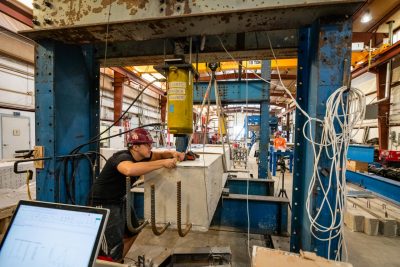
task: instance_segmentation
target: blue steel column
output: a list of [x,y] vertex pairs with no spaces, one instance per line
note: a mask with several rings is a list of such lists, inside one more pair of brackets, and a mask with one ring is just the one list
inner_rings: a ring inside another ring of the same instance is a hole
[[[260,105],[260,132],[259,155],[258,178],[264,179],[268,178],[268,162],[269,140],[269,135],[270,137],[269,128],[269,109],[270,105],[269,96],[269,91],[270,87],[269,83],[263,83],[262,98]],[[268,59],[268,61],[262,61],[261,76],[266,80],[270,81],[271,73],[271,63]]]
[[[344,62],[350,60],[351,52],[351,20],[339,20],[333,21],[317,21],[310,27],[301,29],[299,35],[298,73],[297,80],[297,100],[301,107],[312,117],[316,117],[323,120],[326,109],[326,102],[328,98],[335,90],[343,85],[343,74],[349,74],[350,70]],[[302,129],[306,118],[300,111],[296,110],[294,161],[293,182],[293,190],[291,242],[291,251],[297,252],[301,249],[315,252],[319,255],[328,258],[328,242],[320,241],[312,236],[310,229],[310,224],[305,207],[308,188],[313,171],[314,160],[311,146],[303,136]],[[326,175],[330,169],[331,161],[323,152],[319,164],[324,187],[328,188],[328,179]],[[322,191],[320,187],[313,188],[311,204],[314,215],[322,202]],[[324,207],[317,222],[328,226],[330,218],[329,211]],[[331,241],[330,259],[335,257],[338,246],[338,238]],[[319,142],[322,128],[314,123],[312,129],[312,133]],[[329,201],[333,206],[337,188],[332,186]],[[327,238],[328,234],[317,234],[321,238]],[[336,172],[332,184],[336,183]]]
[[44,162],[44,169],[37,169],[36,183],[37,199],[43,201],[59,202],[60,195],[58,186],[59,184],[58,176],[55,175],[56,163],[54,159],[55,155],[55,114],[54,110],[55,106],[54,89],[54,74],[55,64],[54,60],[55,50],[55,42],[42,41],[36,47],[36,65],[35,72],[36,76],[35,81],[35,119],[36,123],[35,128],[35,134],[36,138],[35,143],[38,146],[44,146],[44,155],[47,157],[53,157],[53,160],[47,161]]
[[[91,46],[78,46],[61,44],[53,41],[40,41],[36,48],[36,78],[35,82],[36,92],[36,145],[44,146],[45,156],[54,158],[45,162],[45,168],[37,171],[37,199],[52,202],[68,202],[66,196],[66,181],[63,173],[64,167],[61,160],[56,160],[56,156],[66,155],[77,146],[87,142],[90,138],[99,132],[99,90],[98,86],[99,66],[94,60],[94,52]],[[77,161],[75,180],[73,182],[76,187],[70,186],[77,204],[86,204],[92,181],[92,177],[89,163],[85,158]],[[97,149],[96,144],[82,148],[81,152]],[[73,183],[68,178],[67,183]]]

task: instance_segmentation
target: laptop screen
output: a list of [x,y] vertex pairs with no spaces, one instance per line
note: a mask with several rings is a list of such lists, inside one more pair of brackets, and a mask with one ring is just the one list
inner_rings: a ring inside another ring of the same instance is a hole
[[108,210],[95,208],[33,201],[20,201],[8,229],[0,246],[0,266],[39,267],[52,267],[56,266],[73,267],[83,267],[92,266],[98,252],[99,246],[99,241],[102,236],[108,216]]

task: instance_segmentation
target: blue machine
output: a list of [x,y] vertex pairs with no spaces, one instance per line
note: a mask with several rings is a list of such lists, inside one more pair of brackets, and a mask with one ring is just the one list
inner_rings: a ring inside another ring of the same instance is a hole
[[348,161],[349,160],[353,160],[363,162],[372,163],[374,160],[374,147],[372,146],[360,145],[356,145],[352,144],[354,145],[349,145],[347,156]]
[[[37,200],[68,203],[68,194],[72,194],[76,204],[86,204],[92,180],[92,170],[98,174],[98,166],[91,166],[86,160],[65,164],[56,157],[68,154],[76,147],[87,142],[99,133],[100,93],[99,87],[100,65],[134,65],[153,64],[154,56],[161,61],[167,56],[174,54],[174,39],[192,37],[197,40],[198,51],[205,47],[198,55],[204,62],[218,55],[224,60],[230,60],[220,43],[225,43],[228,50],[245,59],[252,57],[265,60],[270,48],[287,48],[287,57],[298,55],[297,93],[296,98],[301,107],[312,116],[322,119],[325,113],[326,101],[334,90],[347,83],[350,74],[351,30],[352,21],[349,17],[364,1],[343,1],[330,4],[323,1],[310,4],[300,1],[294,1],[291,7],[266,1],[245,2],[247,6],[233,4],[228,1],[219,7],[210,6],[216,10],[208,10],[207,0],[194,4],[188,1],[189,8],[161,8],[155,4],[133,5],[132,9],[126,8],[125,3],[113,2],[123,14],[117,14],[104,10],[104,6],[98,8],[105,14],[112,13],[109,24],[102,15],[82,11],[80,16],[64,19],[63,11],[67,10],[68,1],[53,1],[52,5],[60,6],[54,9],[48,6],[34,10],[34,16],[40,20],[35,30],[24,34],[36,41],[36,78],[35,82],[36,124],[36,144],[44,147],[44,155],[52,159],[45,162],[44,169],[37,170]],[[296,111],[292,216],[290,249],[296,253],[300,250],[313,251],[324,257],[333,257],[338,246],[336,238],[330,243],[332,253],[328,256],[328,243],[314,238],[310,232],[310,223],[305,209],[306,197],[312,171],[313,160],[310,145],[300,133],[306,118]],[[221,103],[260,103],[260,147],[259,164],[259,178],[266,179],[268,166],[270,87],[269,83],[248,81],[248,94],[244,93],[245,83],[229,83],[220,87]],[[278,225],[278,218],[285,217],[285,203],[273,201],[265,197],[250,197],[249,202],[252,219],[251,228],[276,231],[286,226]],[[214,222],[244,228],[243,220],[245,205],[235,196],[223,198],[226,209],[218,210]],[[271,81],[270,61],[263,61],[261,78]],[[314,213],[322,202],[321,189],[312,198]],[[98,151],[99,145],[95,142],[82,148],[79,152]],[[323,155],[320,161],[321,170],[330,167],[331,160]],[[201,86],[194,91],[194,100],[202,99],[205,91]],[[63,175],[73,170],[75,174],[73,182]],[[320,137],[321,127],[314,127],[313,136]],[[41,20],[55,17],[51,27]],[[328,216],[321,216],[319,223],[326,225]],[[321,233],[320,238],[326,238],[329,233]],[[213,91],[210,97],[211,101],[216,100]],[[58,25],[59,21],[64,21],[68,25]],[[337,191],[332,190],[332,200]],[[322,210],[322,214],[327,214],[329,210]]]

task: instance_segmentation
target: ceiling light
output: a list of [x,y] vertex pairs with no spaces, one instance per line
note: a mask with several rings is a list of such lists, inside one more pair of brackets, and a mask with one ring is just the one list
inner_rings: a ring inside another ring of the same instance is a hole
[[364,23],[369,23],[367,22],[371,21],[372,17],[369,11],[369,10],[364,13],[364,14],[361,18],[361,22]]

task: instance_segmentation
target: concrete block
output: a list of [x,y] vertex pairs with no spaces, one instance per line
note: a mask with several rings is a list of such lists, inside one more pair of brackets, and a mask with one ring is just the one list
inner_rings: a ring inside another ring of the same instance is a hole
[[199,144],[195,145],[192,145],[191,150],[196,153],[199,154],[220,154],[220,155],[224,154],[226,165],[226,170],[231,170],[232,166],[232,163],[230,159],[230,152],[229,147],[226,143],[225,146],[225,153],[222,145],[212,145],[208,144],[203,147],[203,145],[197,145]]
[[393,237],[397,235],[397,224],[396,220],[392,219],[381,219],[379,222],[379,230],[381,234],[387,237]]
[[156,222],[161,225],[171,221],[171,228],[177,228],[176,224],[177,210],[177,181],[181,181],[182,185],[182,195],[181,199],[182,205],[182,212],[181,219],[184,228],[186,223],[193,223],[192,229],[195,231],[207,231],[215,211],[223,189],[224,185],[222,177],[223,171],[222,154],[201,154],[199,160],[180,162],[176,169],[169,170],[165,169],[160,169],[145,175],[144,183],[145,211],[145,219],[150,218],[151,214],[151,184],[155,184],[156,218]]
[[374,216],[367,213],[364,216],[364,233],[368,235],[374,236],[378,235],[379,225],[379,220],[375,217]]
[[364,216],[361,211],[356,208],[352,206],[348,206],[346,211],[344,214],[344,222],[345,224],[351,231],[356,232],[363,232],[364,230]]
[[[364,200],[366,199],[348,199],[348,202],[354,204],[358,207],[366,212],[371,216],[378,219],[379,221],[378,225],[379,229],[379,233],[385,236],[390,237],[396,236],[397,232],[397,221],[394,219],[385,216],[385,213],[380,210],[374,208],[370,205],[370,201]],[[368,223],[370,224],[369,227],[374,227],[369,229],[370,230],[371,230],[373,234],[375,230],[375,223],[377,222],[370,218]],[[364,217],[367,218],[367,216]]]

